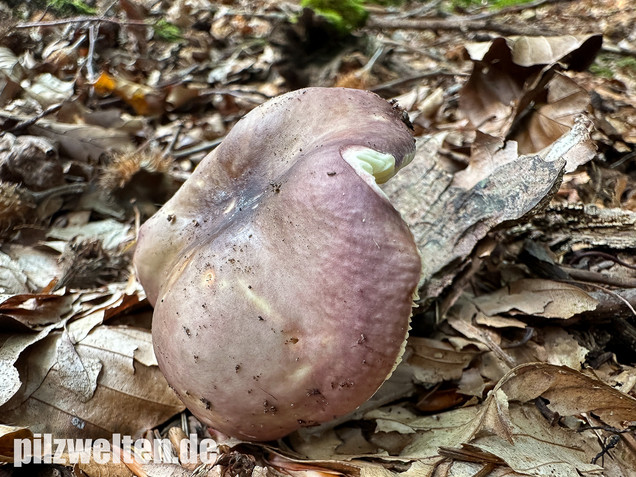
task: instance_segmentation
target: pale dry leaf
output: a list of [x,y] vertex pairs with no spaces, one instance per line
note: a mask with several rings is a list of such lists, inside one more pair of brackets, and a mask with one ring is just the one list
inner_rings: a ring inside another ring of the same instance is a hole
[[464,371],[470,363],[480,352],[475,350],[457,350],[449,344],[441,341],[426,338],[414,337],[409,337],[408,345],[413,351],[412,355],[406,359],[413,367],[414,377],[416,381],[429,385],[439,383],[443,381],[450,381],[459,379]]
[[54,370],[59,373],[61,384],[67,389],[76,395],[81,402],[87,402],[92,398],[97,386],[97,378],[102,368],[102,363],[97,359],[87,356],[81,358],[78,354],[66,331],[64,331],[57,342],[56,364]]
[[542,344],[546,351],[545,362],[555,365],[562,365],[578,370],[584,362],[589,351],[588,349],[580,345],[578,341],[564,329],[555,327],[547,327],[542,329]]
[[563,416],[574,415],[589,412],[602,418],[607,425],[617,426],[632,422],[636,415],[636,401],[604,384],[568,368],[540,363],[534,363],[517,367],[504,376],[482,404],[453,410],[432,416],[419,416],[400,406],[390,406],[370,412],[364,417],[376,422],[376,432],[398,432],[412,436],[411,442],[400,452],[400,457],[411,459],[430,459],[436,456],[440,447],[458,447],[461,443],[471,444],[503,460],[516,472],[523,475],[546,476],[550,475],[567,476],[588,472],[597,473],[602,468],[590,463],[601,449],[591,430],[581,432],[565,427],[551,425],[535,406],[534,401],[538,396],[548,399],[550,408]]
[[[474,63],[474,69],[460,93],[460,109],[476,129],[498,136],[506,136],[517,119],[542,96],[546,94],[546,85],[550,82],[557,63],[564,64],[577,71],[590,64],[601,47],[602,39],[601,35],[583,35],[581,36],[523,37],[497,38],[491,42],[466,45],[466,50]],[[572,102],[564,100],[574,108],[576,101]],[[519,150],[526,153],[525,145]],[[584,108],[576,112],[583,112]]]
[[495,435],[483,435],[474,440],[471,444],[495,455],[503,460],[515,471],[523,475],[554,477],[568,477],[582,473],[600,473],[602,467],[589,463],[599,450],[593,445],[594,441],[590,436],[556,426],[551,426],[535,407],[529,405],[523,406],[511,405],[505,411],[509,416],[508,422],[511,427],[511,441],[507,440]]
[[34,99],[44,108],[60,103],[71,98],[74,92],[75,81],[63,81],[49,73],[44,73],[39,75],[33,80],[24,80],[21,85],[27,95]]
[[28,293],[29,289],[27,285],[28,277],[22,270],[18,263],[11,258],[10,256],[0,251],[0,298],[3,294],[7,297],[17,294]]
[[20,334],[7,336],[4,341],[0,340],[0,409],[17,394],[22,386],[19,370],[16,367],[16,363],[23,353],[31,346],[47,337],[51,331],[57,327],[57,324],[52,324],[35,334]]
[[101,241],[105,250],[112,250],[116,249],[126,242],[132,240],[131,229],[131,225],[119,222],[113,219],[107,219],[105,220],[89,222],[82,225],[62,227],[51,227],[47,232],[47,237],[67,241],[75,240],[80,241],[88,239],[97,239]]
[[71,159],[81,162],[97,162],[103,154],[116,152],[121,153],[133,150],[132,142],[128,132],[113,128],[102,128],[97,126],[82,124],[71,124],[59,123],[45,120],[41,120],[29,127],[29,132],[34,135],[47,137],[58,142],[60,146],[60,152]]
[[475,368],[471,368],[464,371],[458,383],[458,392],[465,395],[481,398],[486,387],[486,384],[479,370]]
[[594,310],[599,302],[580,288],[570,284],[541,279],[523,279],[512,283],[506,287],[487,295],[483,295],[472,300],[476,307],[485,315],[494,316],[503,313],[519,313],[547,318],[567,319],[579,313]]
[[20,244],[8,244],[5,250],[27,279],[26,283],[29,291],[32,292],[45,288],[60,272],[60,267],[58,261],[58,254],[53,252],[46,247],[37,247],[27,246]]
[[517,367],[509,372],[498,384],[497,388],[505,392],[509,400],[523,402],[531,401],[540,396],[549,400],[551,410],[563,416],[577,415],[583,413],[593,413],[607,424],[617,428],[623,428],[628,423],[636,420],[636,399],[613,388],[604,383],[565,366],[557,366],[545,363],[529,363]]

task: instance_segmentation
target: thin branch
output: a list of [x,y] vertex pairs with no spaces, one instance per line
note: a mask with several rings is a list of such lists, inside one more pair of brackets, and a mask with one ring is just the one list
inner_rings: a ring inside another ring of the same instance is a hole
[[481,20],[497,16],[516,13],[527,10],[533,9],[545,5],[555,3],[566,3],[574,0],[535,0],[534,2],[518,4],[496,10],[474,15],[470,15],[467,19],[474,20]]
[[6,131],[6,132],[13,133],[20,131],[33,125],[41,119],[47,116],[56,112],[61,108],[63,103],[58,103],[48,108],[37,115],[31,118],[22,121]]
[[138,25],[152,27],[152,24],[141,20],[132,20],[122,21],[111,17],[79,16],[70,18],[48,21],[39,21],[18,23],[15,28],[19,29],[43,27],[44,26],[54,26],[75,23],[94,23],[99,22],[108,23],[112,23],[125,26],[130,25]]
[[544,28],[526,27],[518,25],[507,25],[486,20],[474,20],[454,17],[449,19],[402,19],[398,20],[378,18],[372,18],[367,25],[371,28],[378,28],[388,30],[430,30],[453,31],[457,30],[462,31],[490,31],[507,35],[521,35],[534,36],[557,35],[557,33]]

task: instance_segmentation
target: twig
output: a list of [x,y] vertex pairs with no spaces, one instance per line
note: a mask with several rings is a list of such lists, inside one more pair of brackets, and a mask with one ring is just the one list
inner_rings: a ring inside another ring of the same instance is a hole
[[177,129],[170,142],[167,146],[163,153],[163,157],[166,157],[172,153],[184,127],[185,126],[181,123],[180,123],[177,128]]
[[617,264],[636,271],[636,266],[627,263],[621,260],[615,256],[608,253],[597,251],[588,251],[586,252],[576,252],[575,255],[570,263],[578,262],[581,258],[589,256],[595,256],[605,258],[612,261]]
[[[625,304],[634,316],[636,316],[636,309],[632,305],[626,298],[615,292],[599,285],[598,285],[584,281],[572,280],[558,280],[565,282],[588,286],[599,289],[605,293],[615,297]],[[629,288],[635,288],[634,286]]]
[[89,28],[89,47],[86,61],[86,65],[88,77],[88,81],[92,84],[95,80],[96,76],[94,69],[94,52],[98,26],[95,24],[91,24]]
[[589,282],[598,283],[611,286],[615,286],[625,288],[636,288],[636,279],[633,279],[622,277],[611,276],[596,272],[578,269],[571,267],[560,267],[574,279],[582,281],[589,284]]
[[37,115],[29,119],[23,121],[17,124],[13,127],[7,130],[6,132],[12,133],[20,131],[33,125],[38,121],[43,118],[58,111],[62,106],[63,103],[58,103],[58,104],[51,106]]
[[373,87],[369,89],[374,92],[375,92],[403,85],[411,82],[420,80],[426,78],[438,76],[468,76],[468,74],[459,72],[446,71],[439,69],[441,70],[436,70],[418,74],[404,78],[402,78],[383,83]]
[[221,137],[216,139],[212,141],[208,141],[186,149],[179,150],[172,153],[173,157],[178,159],[182,158],[201,152],[206,152],[213,149],[219,145],[225,137]]
[[514,5],[497,10],[469,16],[468,19],[473,20],[481,20],[497,16],[515,13],[526,10],[537,8],[546,4],[571,2],[573,0],[535,0],[534,2],[518,4],[519,5]]
[[455,17],[450,19],[405,19],[397,20],[377,18],[370,19],[368,26],[372,28],[377,28],[389,30],[401,29],[404,30],[432,30],[453,31],[457,30],[462,31],[490,31],[508,35],[526,35],[530,36],[537,35],[557,35],[558,33],[543,28],[525,27],[508,25],[492,22],[488,20],[473,20]]
[[152,27],[152,24],[142,20],[132,20],[122,21],[111,17],[79,16],[70,18],[48,21],[39,21],[18,23],[15,28],[20,29],[62,25],[73,23],[97,23],[101,22],[106,23],[112,23],[125,26],[130,25],[138,25]]

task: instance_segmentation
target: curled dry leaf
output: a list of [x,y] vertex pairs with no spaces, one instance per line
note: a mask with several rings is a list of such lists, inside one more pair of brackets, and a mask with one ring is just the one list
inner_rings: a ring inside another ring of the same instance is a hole
[[[55,358],[40,385],[18,403],[10,403],[2,408],[4,418],[16,423],[30,427],[34,432],[52,432],[58,437],[110,437],[114,432],[133,436],[143,429],[152,428],[184,408],[171,391],[152,359],[150,331],[119,327],[99,326],[79,342],[74,344],[68,340],[68,335],[61,333],[52,334],[42,345],[30,348],[28,357],[30,373],[37,369],[42,353],[51,354],[51,349],[55,348]],[[28,381],[25,387],[33,387]]]
[[430,385],[446,381],[450,381],[459,379],[464,371],[472,360],[480,352],[475,350],[458,350],[450,344],[431,339],[416,337],[411,337],[407,346],[413,350],[413,354],[406,360],[413,366],[414,376],[417,381]]
[[[600,48],[603,38],[599,35],[583,35],[579,36],[497,38],[491,42],[467,45],[466,49],[475,66],[470,78],[462,89],[460,97],[460,109],[475,127],[487,133],[504,136],[520,131],[520,152],[525,153],[537,152],[552,143],[571,126],[573,116],[588,110],[589,99],[585,91],[555,72],[558,63],[567,65],[570,69],[579,70],[589,65]],[[520,118],[526,127],[520,127]]]

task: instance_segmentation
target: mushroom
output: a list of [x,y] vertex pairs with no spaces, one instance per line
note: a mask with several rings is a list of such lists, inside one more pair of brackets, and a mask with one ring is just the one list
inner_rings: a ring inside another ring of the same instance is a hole
[[301,427],[312,426],[349,413],[370,398],[395,368],[404,350],[413,300],[420,274],[420,257],[410,230],[375,181],[385,181],[414,156],[414,141],[400,110],[371,92],[339,88],[308,88],[279,96],[254,109],[236,124],[220,146],[203,160],[182,188],[140,228],[134,264],[154,311],[152,336],[157,360],[169,384],[196,417],[220,432],[246,440],[261,441],[279,438]]

